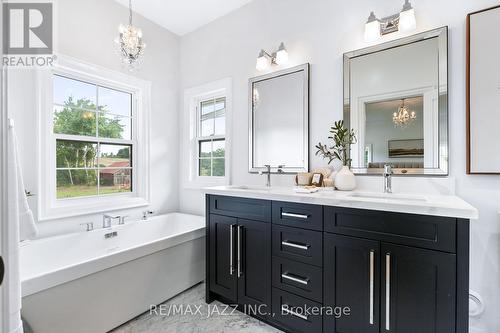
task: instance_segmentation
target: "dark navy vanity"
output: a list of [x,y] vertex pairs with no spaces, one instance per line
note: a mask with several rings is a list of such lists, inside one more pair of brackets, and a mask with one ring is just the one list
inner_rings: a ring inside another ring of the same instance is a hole
[[[453,332],[466,333],[468,329],[469,219],[378,211],[363,209],[206,194],[206,303],[218,300],[228,304],[238,304],[240,309],[276,327],[289,332],[347,332],[449,333]],[[325,308],[337,308],[350,310],[340,316],[326,314]],[[322,309],[323,313],[306,313],[303,308]]]

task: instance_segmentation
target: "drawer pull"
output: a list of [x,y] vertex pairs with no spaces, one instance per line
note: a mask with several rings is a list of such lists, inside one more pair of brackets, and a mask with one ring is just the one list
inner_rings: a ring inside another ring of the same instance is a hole
[[298,214],[282,212],[281,215],[283,217],[290,217],[304,219],[308,219],[309,217],[309,215]]
[[291,242],[287,241],[282,241],[281,244],[285,246],[296,248],[304,250],[308,250],[310,246],[311,245],[304,245]]
[[299,318],[307,321],[308,320],[308,316],[301,314],[289,309],[287,305],[282,305],[281,308],[282,313],[286,313]]
[[308,285],[309,279],[300,278],[292,276],[287,273],[284,273],[280,275],[282,278],[290,280],[304,285]]

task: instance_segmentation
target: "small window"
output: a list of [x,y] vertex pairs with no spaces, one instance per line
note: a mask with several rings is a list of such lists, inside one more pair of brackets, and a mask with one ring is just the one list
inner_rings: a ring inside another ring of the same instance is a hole
[[200,101],[198,105],[197,116],[198,122],[197,144],[198,154],[198,176],[203,177],[225,177],[226,139],[225,141],[226,129],[226,97],[218,97]]
[[118,90],[89,82],[85,82],[72,78],[53,74],[53,131],[55,143],[56,191],[56,199],[64,199],[125,193],[133,193],[132,180],[134,167],[132,158],[136,143],[135,134],[132,130],[134,122],[133,102],[133,93]]

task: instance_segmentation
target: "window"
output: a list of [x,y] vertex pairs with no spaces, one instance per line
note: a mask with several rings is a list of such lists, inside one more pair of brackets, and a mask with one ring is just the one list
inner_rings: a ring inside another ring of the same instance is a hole
[[180,176],[184,183],[185,188],[199,189],[201,187],[220,185],[226,185],[230,184],[231,120],[232,90],[232,78],[227,78],[184,90],[184,109],[181,146],[181,156],[184,167],[180,169]]
[[60,56],[57,65],[49,71],[41,71],[37,73],[37,79],[39,107],[39,176],[38,217],[40,221],[101,212],[147,206],[149,202],[149,141],[150,83],[136,78],[101,67]]
[[132,102],[133,94],[129,92],[121,91],[96,84],[54,74],[53,81],[53,129],[56,151],[56,195],[58,199],[115,194],[133,191],[132,180],[133,174],[132,155],[135,148],[134,134],[131,130],[134,122]]
[[203,177],[225,177],[225,122],[226,98],[223,97],[200,101],[198,108],[198,176]]

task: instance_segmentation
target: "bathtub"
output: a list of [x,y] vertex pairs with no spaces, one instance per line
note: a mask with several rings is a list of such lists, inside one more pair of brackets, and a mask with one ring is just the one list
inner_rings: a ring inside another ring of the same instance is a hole
[[205,222],[203,217],[177,213],[173,213],[109,228],[35,240],[21,245],[21,271],[23,302],[22,315],[35,333],[97,333],[106,332],[149,310],[150,305],[158,304],[202,281],[205,273]]

